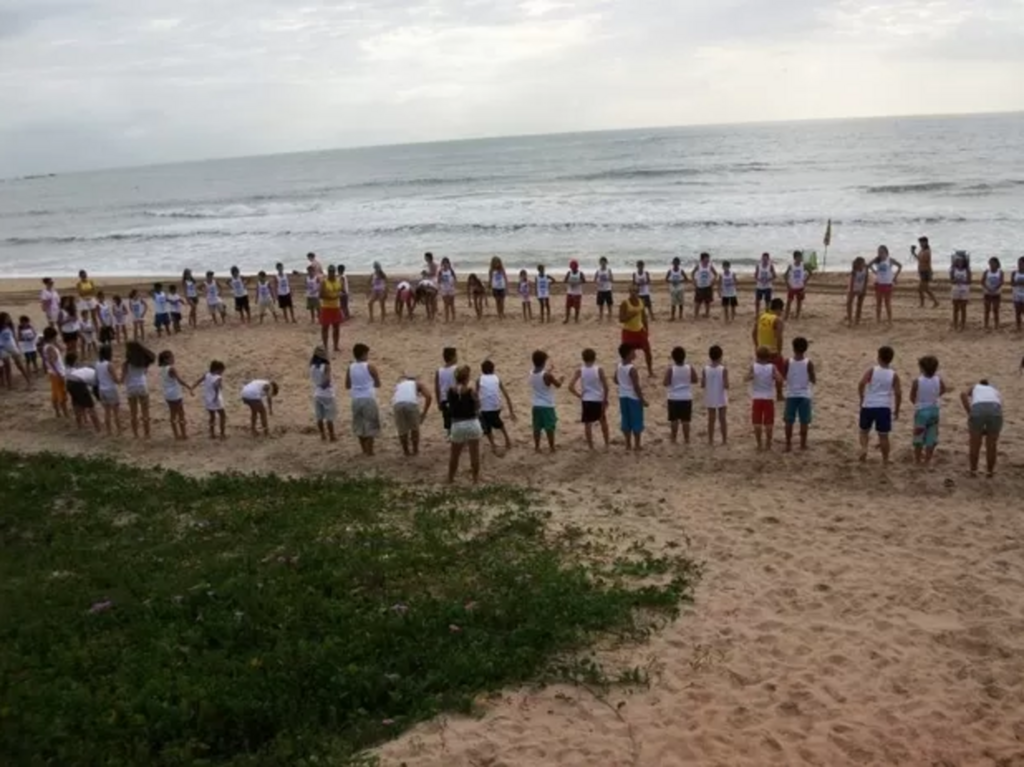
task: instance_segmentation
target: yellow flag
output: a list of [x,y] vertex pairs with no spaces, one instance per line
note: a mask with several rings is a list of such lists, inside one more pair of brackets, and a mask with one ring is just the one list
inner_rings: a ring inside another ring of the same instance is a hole
[[823,243],[826,248],[830,246],[831,242],[832,232],[832,228],[831,219],[829,219],[827,225],[826,234],[825,232]]

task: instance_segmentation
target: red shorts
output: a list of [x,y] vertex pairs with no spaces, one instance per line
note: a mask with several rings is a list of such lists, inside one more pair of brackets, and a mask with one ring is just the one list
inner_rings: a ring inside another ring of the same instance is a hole
[[343,317],[340,307],[322,307],[320,310],[320,324],[325,327],[341,324]]
[[788,299],[791,300],[796,299],[803,300],[805,293],[805,289],[801,288],[802,289],[788,289]]
[[582,302],[582,295],[566,295],[566,307],[570,309],[580,309]]
[[765,426],[774,424],[775,416],[775,402],[772,400],[767,400],[757,399],[752,401],[752,421],[755,426]]
[[785,368],[785,362],[784,358],[780,355],[776,354],[771,358],[770,362],[783,377],[784,377],[786,373]]
[[650,346],[647,331],[643,330],[639,331],[631,331],[623,329],[621,333],[621,343],[630,345],[635,349],[650,352]]
[[876,293],[879,295],[887,295],[893,293],[893,286],[890,284],[887,285],[883,284],[876,284],[875,287]]

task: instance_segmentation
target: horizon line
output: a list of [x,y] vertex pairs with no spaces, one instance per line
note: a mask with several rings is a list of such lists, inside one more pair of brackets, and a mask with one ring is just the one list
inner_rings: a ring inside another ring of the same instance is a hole
[[5,183],[43,178],[184,165],[318,154],[332,152],[352,152],[361,150],[424,146],[504,140],[631,132],[695,128],[738,127],[894,119],[927,119],[1024,115],[1024,109],[973,112],[906,113],[765,120],[745,120],[730,122],[702,122],[654,125],[636,127],[602,128],[507,134],[490,134],[457,138],[347,145],[309,149],[262,152],[251,154],[211,156],[191,159],[108,166],[72,171],[41,171],[0,178],[0,183]]

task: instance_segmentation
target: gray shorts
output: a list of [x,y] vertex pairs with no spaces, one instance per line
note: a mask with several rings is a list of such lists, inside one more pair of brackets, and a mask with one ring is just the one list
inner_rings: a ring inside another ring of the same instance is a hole
[[99,389],[99,399],[102,404],[107,405],[115,406],[120,404],[120,398],[118,390],[116,389]]
[[330,399],[314,398],[314,409],[315,419],[319,422],[324,421],[329,422],[333,422],[336,418],[337,407],[335,399]]
[[456,444],[463,444],[481,439],[483,435],[482,427],[478,419],[453,421],[450,432],[450,442]]
[[1001,432],[1003,421],[1001,406],[997,403],[980,403],[972,405],[968,422],[969,430],[975,434],[997,435]]
[[405,436],[415,431],[419,430],[421,421],[419,405],[411,403],[398,403],[393,406],[393,415],[395,426],[399,436]]
[[371,398],[360,398],[352,400],[352,421],[354,434],[360,438],[372,438],[378,436],[380,431],[380,423],[379,410],[376,400]]

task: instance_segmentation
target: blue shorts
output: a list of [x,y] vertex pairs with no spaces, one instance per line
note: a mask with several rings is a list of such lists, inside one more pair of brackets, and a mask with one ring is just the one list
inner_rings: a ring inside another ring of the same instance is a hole
[[783,419],[785,424],[795,424],[798,420],[801,425],[809,425],[812,420],[812,400],[807,397],[786,398]]
[[154,323],[156,328],[169,328],[171,323],[170,314],[166,313],[154,314]]
[[638,399],[620,398],[619,402],[620,406],[621,425],[621,429],[624,433],[641,434],[644,430],[644,410],[642,402]]
[[892,411],[889,407],[879,408],[860,408],[859,427],[862,432],[870,432],[873,428],[879,435],[886,435],[890,433],[892,429]]
[[773,290],[770,288],[766,289],[756,289],[755,293],[757,301],[762,301],[766,303],[770,303],[773,295]]

